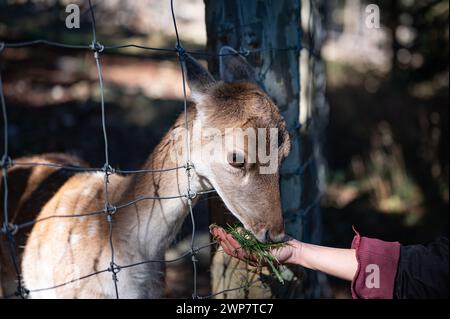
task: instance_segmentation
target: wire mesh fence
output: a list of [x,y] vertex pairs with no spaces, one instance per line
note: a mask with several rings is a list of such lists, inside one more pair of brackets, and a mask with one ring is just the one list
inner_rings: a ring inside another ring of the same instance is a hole
[[[12,43],[0,42],[0,56],[3,50],[42,45],[57,47],[73,50],[92,50],[97,71],[100,96],[101,118],[101,123],[104,147],[104,166],[96,168],[38,162],[26,162],[10,158],[8,140],[8,123],[7,110],[0,69],[0,99],[3,117],[4,147],[0,164],[2,172],[3,184],[3,222],[0,232],[6,239],[8,245],[10,257],[15,270],[17,287],[14,294],[2,297],[7,298],[17,297],[26,298],[31,293],[56,289],[105,273],[111,273],[111,282],[114,287],[115,297],[120,299],[120,291],[117,284],[121,270],[151,263],[173,263],[190,257],[192,262],[193,276],[192,299],[212,298],[224,293],[235,290],[246,289],[255,283],[246,283],[241,286],[214,293],[208,296],[199,296],[197,292],[197,256],[199,252],[212,246],[215,242],[199,247],[195,247],[196,226],[193,210],[193,200],[199,196],[216,192],[212,190],[197,193],[192,190],[192,179],[194,167],[191,160],[189,128],[188,123],[188,103],[186,81],[185,59],[187,53],[196,56],[210,56],[219,57],[225,55],[209,52],[189,51],[184,48],[180,39],[179,30],[173,0],[169,1],[176,39],[175,48],[159,48],[133,44],[111,45],[104,45],[98,40],[94,6],[90,0],[87,1],[91,19],[92,42],[88,44],[66,44],[42,39]],[[103,71],[101,57],[103,51],[122,49],[131,47],[143,50],[157,51],[167,54],[177,54],[182,80],[184,115],[186,154],[185,165],[162,169],[122,170],[113,168],[110,164],[104,91]],[[79,277],[69,281],[46,287],[24,287],[22,278],[19,257],[16,250],[15,234],[38,223],[43,223],[51,219],[79,218],[103,214],[108,224],[110,263],[100,270]],[[67,215],[53,215],[19,224],[11,224],[8,209],[8,170],[13,166],[32,167],[43,166],[75,172],[99,172],[103,174],[103,209],[79,214]],[[177,258],[170,260],[145,260],[131,264],[116,264],[116,253],[113,241],[114,223],[114,214],[119,214],[121,209],[128,207],[142,201],[157,200],[172,200],[185,198],[192,225],[190,249]],[[109,186],[111,176],[117,174],[143,174],[162,173],[178,170],[184,170],[187,180],[187,185],[184,194],[163,197],[157,196],[141,196],[124,203],[111,203],[110,198]],[[301,47],[241,49],[238,53],[244,56],[265,51],[278,50],[289,50],[302,51]],[[314,155],[310,159],[304,162],[298,172],[289,173],[302,175],[314,162]],[[304,216],[314,207],[318,205],[317,199],[301,212]],[[300,126],[295,129],[300,130]]]

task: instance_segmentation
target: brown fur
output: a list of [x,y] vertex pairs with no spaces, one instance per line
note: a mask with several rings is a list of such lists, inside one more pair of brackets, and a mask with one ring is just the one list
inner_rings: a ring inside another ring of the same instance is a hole
[[[57,168],[44,166],[23,166],[17,165],[8,169],[8,212],[10,224],[20,224],[35,220],[43,207],[54,195],[75,173],[70,171],[62,170]],[[0,235],[0,297],[13,294],[16,288],[16,278],[10,249],[8,245],[6,235]],[[87,163],[75,157],[66,154],[50,153],[44,155],[19,158],[15,160],[15,163],[42,163],[62,165],[71,165],[87,167]],[[19,259],[19,267],[23,250],[19,247],[24,247],[29,233],[30,228],[18,232],[14,239],[16,243],[15,253]],[[0,170],[0,176],[1,180],[0,187],[0,225],[3,225],[4,209],[3,176]]]
[[290,149],[290,141],[288,132],[285,123],[276,106],[270,98],[256,84],[245,82],[226,83],[220,82],[208,90],[208,96],[204,104],[208,107],[201,107],[201,110],[205,112],[212,127],[223,128],[227,127],[254,128],[278,128],[279,132],[279,140],[280,160],[284,159],[289,153]]

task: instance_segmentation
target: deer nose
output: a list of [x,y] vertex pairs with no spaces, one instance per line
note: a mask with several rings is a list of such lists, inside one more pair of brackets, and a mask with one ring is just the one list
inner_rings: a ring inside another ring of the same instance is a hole
[[286,240],[286,236],[284,232],[282,232],[277,235],[272,235],[270,230],[266,230],[265,235],[265,242],[268,243],[278,243],[282,242]]
[[265,242],[267,243],[271,243],[272,241],[271,237],[270,236],[270,231],[268,230],[266,230],[264,238],[265,238]]

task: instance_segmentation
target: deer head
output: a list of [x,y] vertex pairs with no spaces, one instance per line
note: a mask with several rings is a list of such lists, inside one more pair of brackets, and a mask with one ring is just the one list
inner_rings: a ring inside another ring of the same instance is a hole
[[245,228],[249,230],[262,242],[280,242],[285,236],[280,200],[279,181],[279,164],[289,154],[290,142],[285,123],[276,106],[263,90],[258,86],[253,69],[246,60],[230,47],[225,47],[221,49],[220,70],[221,81],[216,81],[210,73],[190,55],[185,56],[185,70],[192,97],[195,103],[196,115],[193,122],[191,156],[196,173],[200,176],[207,179],[217,192],[229,210],[241,221]]

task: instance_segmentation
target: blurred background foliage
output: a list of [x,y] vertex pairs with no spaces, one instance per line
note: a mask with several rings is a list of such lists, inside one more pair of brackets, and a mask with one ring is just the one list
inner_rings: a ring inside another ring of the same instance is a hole
[[[448,235],[449,166],[448,147],[448,107],[449,3],[444,0],[334,0],[321,2],[325,42],[322,53],[327,65],[327,94],[330,110],[325,149],[328,166],[328,186],[323,200],[324,244],[348,248],[353,237],[352,224],[364,235],[409,243],[424,243],[439,235]],[[10,119],[11,152],[13,157],[46,152],[66,152],[77,155],[97,166],[103,165],[98,83],[92,52],[37,46],[3,51],[0,63]],[[115,167],[132,168],[139,166],[182,110],[181,79],[175,56],[149,51],[123,49],[102,53],[106,86],[107,117],[112,161]],[[12,42],[42,38],[71,44],[90,44],[92,40],[90,18],[85,1],[47,0],[0,0],[0,41]],[[94,1],[100,42],[107,45],[130,43],[173,48],[174,38],[169,1],[153,0],[129,1]],[[182,39],[186,47],[193,50],[204,49],[206,41],[203,0],[183,0],[176,3]],[[167,296],[182,297],[190,295],[190,268],[181,264],[169,267]],[[65,6],[70,3],[79,4],[82,12],[80,29],[65,29]],[[369,29],[366,25],[366,4],[375,3],[380,7],[381,25],[379,29]],[[207,241],[207,215],[202,201],[196,215],[203,234],[199,237]],[[205,262],[200,280],[200,295],[209,292],[208,258],[199,258]],[[349,297],[348,284],[331,279],[331,285],[336,297]],[[190,231],[187,225],[169,254],[175,255],[183,250],[184,236]]]
[[[342,1],[327,1],[323,9],[328,41],[322,50],[328,66],[328,100],[330,104],[330,122],[328,128],[327,158],[329,166],[329,184],[324,204],[325,240],[327,244],[346,247],[351,239],[350,225],[354,225],[363,235],[398,241],[407,244],[424,243],[439,235],[448,235],[448,179],[449,175],[448,138],[448,74],[449,35],[448,20],[449,6],[448,1],[423,0],[373,1],[346,0]],[[375,3],[380,7],[381,23],[380,29],[370,29],[365,26],[366,15],[365,8],[368,3]]]

